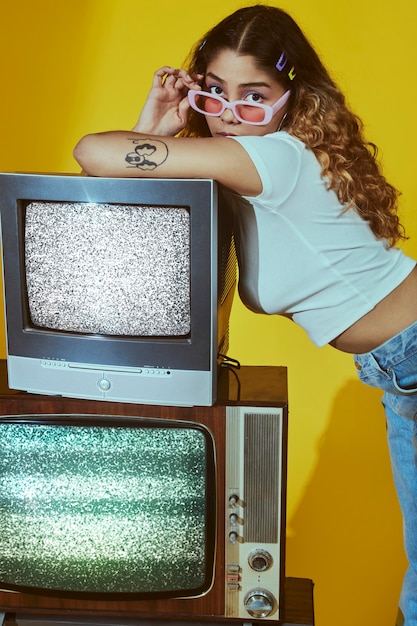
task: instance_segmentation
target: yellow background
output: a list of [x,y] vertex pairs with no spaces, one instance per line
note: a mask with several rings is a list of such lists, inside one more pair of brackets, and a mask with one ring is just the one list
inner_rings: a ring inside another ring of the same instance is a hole
[[[315,583],[316,622],[318,626],[394,626],[397,600],[406,563],[402,550],[401,521],[390,472],[379,392],[358,383],[350,357],[328,348],[316,349],[303,332],[286,320],[254,315],[236,301],[232,317],[230,354],[245,364],[288,365],[290,402],[287,575],[312,578]],[[79,137],[88,132],[133,127],[149,86],[153,70],[164,64],[180,66],[193,42],[215,22],[246,3],[237,1],[153,0],[3,0],[0,29],[1,79],[0,118],[0,171],[78,172],[71,150]],[[347,94],[352,107],[364,119],[368,137],[378,144],[387,176],[403,193],[401,204],[403,218],[412,239],[403,246],[410,255],[417,256],[417,194],[414,153],[417,142],[415,112],[417,98],[415,69],[417,38],[414,3],[409,0],[314,0],[282,0],[279,5],[293,15],[317,48],[331,72]],[[2,336],[0,357],[5,355],[5,342]]]

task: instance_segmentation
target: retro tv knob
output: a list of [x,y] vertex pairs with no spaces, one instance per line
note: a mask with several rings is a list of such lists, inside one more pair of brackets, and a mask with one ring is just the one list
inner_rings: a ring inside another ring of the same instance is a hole
[[268,570],[272,566],[273,560],[271,555],[268,551],[261,549],[256,549],[249,554],[248,558],[248,562],[250,566],[254,571],[261,572]]
[[239,496],[236,494],[231,494],[229,498],[229,506],[232,508],[236,507],[239,501]]
[[258,588],[260,589],[253,589],[249,591],[244,600],[244,606],[249,615],[255,618],[264,618],[268,616],[273,612],[275,605],[275,600],[272,594],[267,590]]

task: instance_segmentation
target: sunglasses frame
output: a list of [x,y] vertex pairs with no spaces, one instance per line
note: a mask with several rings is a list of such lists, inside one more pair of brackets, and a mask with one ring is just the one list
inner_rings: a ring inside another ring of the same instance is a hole
[[[260,103],[254,103],[243,100],[229,102],[220,96],[200,90],[194,90],[190,89],[188,93],[188,100],[191,107],[197,112],[210,117],[220,117],[226,109],[231,109],[234,115],[240,122],[252,125],[265,125],[270,122],[274,114],[278,112],[286,104],[292,91],[288,90],[272,105],[267,105]],[[264,110],[265,116],[264,120],[260,122],[253,122],[243,119],[238,113],[237,108],[239,105],[243,105]],[[196,103],[196,98],[201,95],[217,101],[223,106],[218,113],[209,113],[199,108]]]

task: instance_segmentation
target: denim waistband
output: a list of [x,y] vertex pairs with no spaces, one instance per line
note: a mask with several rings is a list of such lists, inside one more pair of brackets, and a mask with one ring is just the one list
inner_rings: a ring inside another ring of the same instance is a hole
[[375,349],[367,353],[354,355],[355,365],[358,371],[359,378],[366,384],[383,389],[386,393],[412,395],[417,394],[417,321]]
[[385,368],[394,366],[417,353],[417,320],[415,322],[370,352],[354,355],[355,363],[363,365],[368,362],[371,357],[376,358],[381,367]]

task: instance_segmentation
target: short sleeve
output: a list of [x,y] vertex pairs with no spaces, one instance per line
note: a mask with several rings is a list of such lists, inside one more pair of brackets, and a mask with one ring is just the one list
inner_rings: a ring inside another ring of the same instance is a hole
[[[239,142],[246,151],[257,169],[262,183],[262,192],[256,199],[257,204],[269,210],[278,208],[288,197],[293,191],[299,177],[302,158],[305,148],[304,144],[286,133],[281,132],[260,136],[229,137]],[[246,197],[250,201],[254,198]]]

